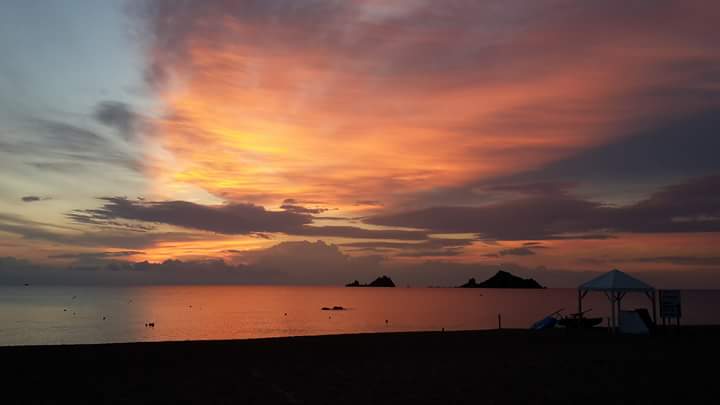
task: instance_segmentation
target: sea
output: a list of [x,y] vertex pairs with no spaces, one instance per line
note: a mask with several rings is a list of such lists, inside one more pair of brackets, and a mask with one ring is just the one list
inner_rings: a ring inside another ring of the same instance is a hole
[[[31,286],[0,286],[0,346],[82,344],[125,342],[237,339],[378,332],[478,330],[501,328],[527,328],[534,322],[559,309],[566,313],[577,312],[577,292],[573,289],[514,290],[502,289],[416,288],[366,288],[283,286],[149,286],[135,287]],[[720,324],[720,290],[688,290],[682,292],[682,324]],[[604,294],[592,292],[583,300],[583,309],[590,310],[586,316],[609,318],[610,305]],[[622,309],[652,308],[649,300],[643,293],[627,294]],[[345,310],[329,312],[322,307],[342,306]]]

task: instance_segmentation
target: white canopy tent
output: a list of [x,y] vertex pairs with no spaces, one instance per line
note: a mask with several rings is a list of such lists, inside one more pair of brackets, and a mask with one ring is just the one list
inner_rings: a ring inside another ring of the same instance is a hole
[[621,302],[625,295],[629,292],[643,292],[652,302],[652,312],[653,322],[656,322],[656,301],[655,297],[656,291],[654,287],[619,270],[614,269],[596,278],[582,284],[578,288],[578,313],[582,313],[582,299],[591,291],[603,291],[610,301],[611,305],[611,327],[617,327],[617,320],[620,312]]

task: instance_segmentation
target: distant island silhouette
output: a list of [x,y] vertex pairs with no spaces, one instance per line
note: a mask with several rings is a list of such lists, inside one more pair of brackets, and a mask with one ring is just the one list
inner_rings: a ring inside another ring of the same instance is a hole
[[540,289],[545,288],[532,278],[526,279],[521,278],[501,270],[487,280],[477,284],[475,278],[470,278],[468,282],[458,287],[460,288],[513,288],[536,289]]
[[383,276],[377,278],[369,284],[360,284],[358,280],[353,281],[352,283],[346,284],[346,287],[395,287],[394,281],[387,276],[383,275]]
[[332,307],[322,307],[321,310],[326,311],[343,311],[348,309],[341,306],[334,306]]

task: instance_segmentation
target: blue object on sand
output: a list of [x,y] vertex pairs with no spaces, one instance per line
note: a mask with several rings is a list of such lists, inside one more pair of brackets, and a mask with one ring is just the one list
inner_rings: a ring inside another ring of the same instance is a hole
[[532,330],[542,330],[552,328],[557,324],[557,319],[553,316],[552,315],[546,317],[541,320],[534,323],[531,327]]

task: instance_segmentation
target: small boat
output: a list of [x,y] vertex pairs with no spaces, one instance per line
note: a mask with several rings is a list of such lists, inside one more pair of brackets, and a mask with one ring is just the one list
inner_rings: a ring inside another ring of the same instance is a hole
[[567,328],[588,328],[596,326],[602,323],[603,319],[602,317],[595,317],[589,318],[584,316],[585,313],[591,311],[589,310],[578,313],[576,313],[565,316],[558,320],[558,324]]
[[588,328],[596,326],[602,323],[603,318],[579,318],[581,317],[575,318],[568,317],[558,320],[559,325],[564,326],[568,328]]

